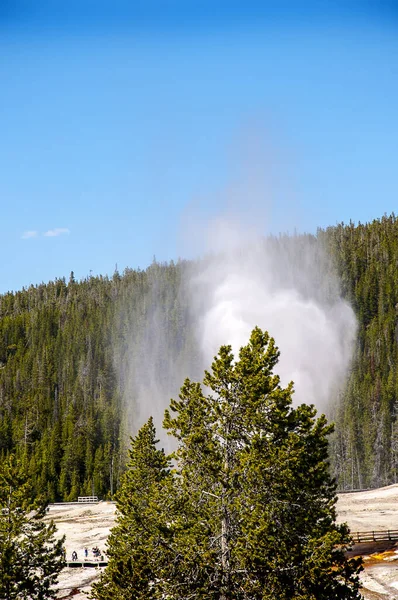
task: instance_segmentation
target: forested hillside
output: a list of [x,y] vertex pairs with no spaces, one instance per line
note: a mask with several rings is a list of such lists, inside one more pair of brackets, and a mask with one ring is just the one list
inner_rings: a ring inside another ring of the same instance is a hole
[[357,342],[350,376],[335,413],[336,429],[332,451],[333,464],[341,488],[352,488],[375,487],[397,482],[398,470],[398,242],[398,221],[394,214],[363,225],[339,225],[318,233],[319,240],[325,240],[336,262],[341,282],[342,292],[354,309],[358,320]]
[[[154,264],[145,271],[128,269],[121,275],[116,271],[113,277],[90,277],[80,282],[75,281],[72,273],[68,281],[61,279],[0,296],[0,455],[15,451],[26,464],[37,493],[46,492],[50,500],[61,499],[73,500],[79,495],[95,493],[103,497],[110,496],[117,486],[126,457],[126,449],[134,422],[135,399],[131,380],[146,376],[144,347],[154,343],[158,345],[156,370],[168,379],[174,363],[168,363],[171,345],[173,361],[194,364],[197,359],[194,338],[189,319],[189,304],[183,280],[190,263],[181,262],[164,265]],[[358,336],[354,359],[346,386],[335,405],[333,416],[336,422],[336,432],[332,441],[332,462],[341,488],[377,486],[396,481],[398,469],[398,350],[398,222],[393,215],[366,225],[341,225],[318,231],[316,240],[326,246],[334,261],[340,278],[342,294],[352,304],[358,319]],[[140,358],[131,372],[131,354]],[[157,321],[159,336],[150,325],[155,317]],[[164,389],[168,391],[170,382],[164,381]]]
[[180,305],[180,279],[183,268],[181,264],[162,266],[154,263],[146,272],[128,270],[121,276],[116,272],[112,278],[91,277],[79,283],[75,281],[72,273],[68,283],[61,279],[0,297],[0,453],[16,451],[28,467],[37,494],[46,491],[50,500],[60,499],[75,500],[78,495],[109,495],[115,490],[125,458],[123,454],[128,444],[130,424],[128,420],[135,399],[128,396],[130,388],[124,374],[128,353],[140,351],[140,347],[155,308],[168,328],[168,338],[174,340],[176,353],[185,351],[185,307]]

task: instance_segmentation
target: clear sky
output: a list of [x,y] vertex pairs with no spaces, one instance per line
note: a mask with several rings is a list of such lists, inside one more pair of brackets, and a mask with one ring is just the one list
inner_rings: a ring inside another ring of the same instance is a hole
[[154,254],[159,262],[190,255],[184,229],[194,238],[197,217],[210,218],[238,196],[239,212],[252,212],[261,232],[311,231],[343,221],[368,221],[398,209],[398,9],[395,1],[239,1],[149,0],[124,2],[3,0],[0,4],[0,163],[1,235],[0,293],[75,273],[76,278],[113,273],[116,263],[119,269],[149,266]]

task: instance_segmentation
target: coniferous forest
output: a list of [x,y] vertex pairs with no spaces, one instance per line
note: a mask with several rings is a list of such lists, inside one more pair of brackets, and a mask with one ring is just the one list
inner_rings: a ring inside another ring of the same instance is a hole
[[[76,282],[72,272],[69,277],[0,296],[0,455],[16,453],[29,473],[35,494],[45,493],[50,501],[59,499],[74,500],[80,495],[111,496],[117,487],[126,462],[129,439],[134,419],[134,400],[128,380],[140,377],[139,368],[133,373],[125,373],[132,353],[139,356],[143,344],[148,344],[148,323],[155,315],[164,330],[159,339],[158,361],[167,363],[168,345],[173,344],[173,358],[183,357],[196,363],[196,346],[189,318],[189,303],[183,283],[183,273],[190,269],[189,261],[166,264],[153,263],[147,270],[126,269],[122,275],[116,271],[112,277],[90,277]],[[337,425],[331,441],[331,464],[340,489],[375,487],[398,481],[398,220],[392,215],[365,225],[342,224],[318,231],[313,241],[325,246],[338,273],[342,295],[353,307],[359,323],[353,360],[345,386],[334,404],[331,416]],[[154,367],[167,378],[171,367],[160,364]]]

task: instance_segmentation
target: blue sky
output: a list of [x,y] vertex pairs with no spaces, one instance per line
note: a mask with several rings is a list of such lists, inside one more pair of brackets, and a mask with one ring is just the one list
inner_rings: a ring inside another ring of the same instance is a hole
[[75,273],[76,278],[113,273],[115,267],[147,267],[154,255],[161,261],[192,255],[195,244],[186,244],[185,228],[194,239],[197,214],[205,220],[223,211],[232,197],[244,221],[249,215],[262,232],[311,231],[343,221],[368,221],[397,210],[398,102],[398,13],[393,2],[251,2],[193,1],[101,2],[29,2],[6,0],[0,6],[0,161],[1,236],[0,293]]

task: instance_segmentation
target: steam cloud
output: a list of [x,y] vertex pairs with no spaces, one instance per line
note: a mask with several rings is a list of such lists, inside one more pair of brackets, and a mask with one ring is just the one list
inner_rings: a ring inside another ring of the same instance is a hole
[[295,401],[315,404],[322,412],[341,386],[350,363],[356,328],[356,322],[352,309],[340,296],[337,278],[332,265],[317,239],[312,236],[283,236],[265,239],[258,236],[253,242],[236,222],[221,219],[212,224],[212,234],[208,239],[216,241],[211,256],[201,263],[200,271],[191,277],[192,306],[196,329],[205,364],[209,365],[220,345],[230,343],[236,356],[240,347],[247,343],[251,330],[257,325],[266,330],[274,337],[281,352],[277,370],[283,386],[293,379],[295,386]]
[[[148,273],[149,287],[134,330],[134,342],[129,350],[127,363],[119,356],[116,363],[123,366],[122,376],[129,417],[128,433],[134,433],[152,414],[162,446],[171,451],[171,440],[162,430],[163,415],[171,397],[176,398],[185,377],[201,380],[204,368],[208,368],[221,345],[231,344],[236,357],[241,346],[247,343],[251,330],[257,325],[266,330],[274,337],[281,354],[276,370],[284,387],[293,379],[295,391],[294,403],[314,403],[318,410],[328,413],[329,403],[335,399],[343,384],[350,363],[356,330],[356,321],[351,307],[340,297],[338,280],[332,264],[319,239],[309,235],[269,237],[255,236],[252,229],[242,229],[238,221],[225,218],[213,221],[207,228],[209,251],[206,257],[180,267],[178,282],[170,282],[158,265],[152,266]],[[172,316],[163,310],[162,303],[185,316],[186,322],[181,324],[177,340]],[[197,339],[192,348],[192,329]]]
[[[145,301],[144,313],[138,320],[140,327],[135,326],[133,348],[121,375],[122,385],[129,410],[130,433],[134,433],[152,414],[161,441],[166,449],[170,449],[167,436],[162,433],[163,414],[171,397],[176,398],[185,377],[201,381],[204,368],[208,368],[221,345],[231,344],[236,358],[240,347],[246,344],[253,328],[257,325],[274,337],[281,354],[276,370],[284,387],[293,380],[295,389],[294,402],[314,403],[318,410],[329,413],[328,406],[342,387],[350,364],[356,331],[356,321],[352,309],[341,297],[337,275],[330,259],[319,238],[311,235],[285,235],[265,238],[260,233],[272,208],[267,198],[272,198],[278,202],[285,193],[284,189],[278,194],[278,188],[261,179],[265,171],[256,167],[259,155],[257,150],[246,163],[250,166],[225,197],[217,199],[217,206],[228,206],[224,216],[201,222],[201,216],[189,214],[184,231],[188,232],[189,242],[187,250],[202,255],[200,259],[181,265],[178,283],[164,280],[161,269],[154,267]],[[170,306],[182,316],[177,340],[166,311],[160,309],[162,304]],[[197,340],[192,347],[192,330]],[[115,363],[120,365],[124,360],[119,356]]]

